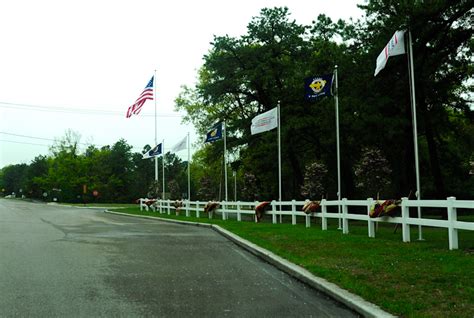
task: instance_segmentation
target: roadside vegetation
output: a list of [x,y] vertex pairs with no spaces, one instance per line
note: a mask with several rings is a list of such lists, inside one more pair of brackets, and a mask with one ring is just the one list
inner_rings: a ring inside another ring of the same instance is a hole
[[[226,146],[230,163],[228,169],[229,193],[233,194],[237,183],[238,199],[244,201],[278,199],[277,131],[273,130],[255,136],[250,133],[251,120],[257,115],[281,105],[281,126],[282,199],[335,199],[337,195],[337,160],[334,97],[330,96],[311,102],[304,99],[304,80],[333,73],[337,64],[340,135],[342,196],[351,199],[369,198],[396,199],[416,193],[412,119],[406,54],[390,58],[385,68],[374,78],[374,70],[377,57],[397,30],[412,30],[413,48],[421,188],[422,199],[444,199],[450,195],[460,199],[474,199],[474,160],[473,57],[472,0],[402,1],[367,0],[360,6],[366,15],[357,21],[333,21],[325,14],[314,13],[314,21],[308,24],[299,24],[286,7],[263,8],[258,16],[241,23],[248,26],[245,34],[233,36],[216,33],[196,75],[196,82],[184,87],[175,100],[175,108],[185,115],[184,121],[194,125],[200,139],[192,140],[195,150],[190,164],[191,178],[191,199],[196,200],[224,199],[223,139],[204,144],[204,135],[218,122],[226,122]],[[154,161],[142,159],[142,154],[155,145],[142,145],[136,150],[123,139],[105,146],[83,145],[78,133],[69,131],[52,145],[49,155],[36,157],[32,162],[4,167],[0,170],[0,193],[22,195],[48,201],[69,202],[118,202],[131,203],[139,197],[162,197],[162,183],[154,181]],[[179,199],[187,194],[187,164],[175,154],[167,152],[159,161],[160,172],[164,160],[166,198]],[[187,132],[165,132],[164,139],[172,134],[184,137]]]
[[200,218],[184,216],[182,211],[180,216],[141,211],[136,207],[117,210],[117,212],[141,215],[157,216],[161,218],[216,224],[307,269],[315,275],[326,279],[360,296],[393,314],[406,317],[472,317],[474,309],[474,234],[470,231],[459,231],[460,250],[448,251],[446,230],[426,227],[423,228],[424,241],[417,241],[417,227],[412,227],[412,243],[403,243],[401,237],[401,228],[394,234],[394,225],[380,223],[375,238],[367,237],[367,226],[364,222],[350,221],[350,234],[344,236],[337,228],[337,220],[329,220],[328,231],[322,231],[320,221],[312,219],[312,226],[307,229],[302,222],[292,226],[289,219],[282,224],[272,224],[269,216],[261,223],[254,223],[250,217],[241,222],[232,219],[224,221],[219,219],[219,215],[210,220],[207,214],[202,213]]

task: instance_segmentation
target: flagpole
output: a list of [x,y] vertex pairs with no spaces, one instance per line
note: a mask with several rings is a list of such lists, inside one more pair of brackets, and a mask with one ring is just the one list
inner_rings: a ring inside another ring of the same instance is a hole
[[[421,200],[421,190],[420,183],[419,164],[418,152],[417,129],[416,104],[415,87],[414,70],[413,61],[412,38],[410,29],[408,29],[408,46],[409,52],[408,56],[409,64],[409,71],[411,103],[413,132],[414,143],[415,161],[416,183],[416,194],[417,200]],[[419,225],[419,240],[423,240],[422,233],[422,227],[423,226]],[[418,206],[418,218],[421,218],[421,208],[422,207]]]
[[225,183],[225,201],[228,201],[228,195],[227,178],[227,157],[226,140],[227,130],[226,126],[226,122],[224,119],[224,165]]
[[[155,115],[155,147],[157,144],[157,107],[156,88],[156,70],[154,70],[154,77],[153,79],[154,89]],[[158,181],[158,158],[159,157],[155,156],[155,181]]]
[[[340,150],[339,123],[339,113],[338,90],[338,67],[339,66],[335,65],[334,73],[335,81],[335,105],[336,127],[336,133],[337,155],[337,166],[338,192],[337,190],[338,201],[342,201],[341,200],[341,180],[340,157]],[[342,229],[341,218],[339,218],[338,221],[338,229]],[[339,215],[341,213],[341,209],[340,202],[339,202],[338,207],[338,211]]]
[[164,140],[163,138],[162,145],[162,190],[163,200],[165,200],[165,151],[164,144]]
[[188,201],[192,200],[191,199],[190,188],[190,135],[188,131],[187,137],[188,155],[188,168],[187,166],[188,174]]
[[280,101],[278,101],[277,109],[278,125],[278,156],[279,176],[279,200],[281,203],[282,199],[282,181],[281,183],[282,177],[281,158],[281,130],[280,126],[281,126],[280,118],[281,116]]

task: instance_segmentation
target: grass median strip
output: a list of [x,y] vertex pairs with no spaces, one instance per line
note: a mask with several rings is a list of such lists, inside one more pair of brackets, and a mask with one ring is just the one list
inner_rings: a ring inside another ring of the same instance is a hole
[[313,219],[311,228],[305,228],[302,217],[299,224],[291,225],[291,220],[285,218],[283,224],[272,224],[269,218],[261,223],[247,222],[252,220],[248,215],[248,221],[239,222],[233,219],[223,221],[216,216],[211,220],[204,212],[200,218],[183,216],[183,211],[180,216],[141,211],[137,206],[118,210],[118,212],[216,224],[305,268],[315,275],[326,279],[350,291],[379,306],[390,313],[401,316],[454,317],[472,317],[474,309],[474,233],[470,231],[459,231],[460,250],[448,251],[447,230],[423,227],[424,241],[416,241],[417,227],[412,227],[412,243],[403,243],[401,239],[401,229],[394,233],[394,224],[379,224],[376,238],[368,238],[366,222],[350,221],[350,234],[344,236],[337,228],[337,220],[329,220],[329,230],[322,232],[319,220]]

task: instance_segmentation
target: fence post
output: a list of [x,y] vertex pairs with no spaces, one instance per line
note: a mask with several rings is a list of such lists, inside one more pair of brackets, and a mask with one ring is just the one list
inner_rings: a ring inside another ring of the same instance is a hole
[[368,198],[367,201],[367,208],[368,226],[368,236],[372,238],[376,237],[375,236],[375,222],[371,220],[370,214],[371,208],[374,203],[373,199],[372,198]]
[[196,201],[196,217],[199,218],[200,218],[200,212],[199,208],[200,202],[198,201]]
[[344,198],[342,200],[342,208],[343,214],[342,212],[343,222],[343,234],[348,234],[349,232],[349,227],[347,215],[348,211],[347,200],[348,199]]
[[237,221],[241,221],[241,215],[240,211],[241,213],[240,201],[238,201],[236,202],[237,212]]
[[186,217],[189,217],[190,215],[190,203],[189,199],[187,200],[186,201]]
[[281,224],[283,223],[282,216],[281,211],[282,213],[282,204],[280,203],[282,203],[279,199],[279,213],[280,211],[279,218],[279,223]]
[[139,199],[140,211],[144,210],[143,209],[143,205],[142,204],[143,200],[142,202],[143,199],[141,198]]
[[167,208],[167,212],[169,216],[171,213],[171,209],[170,200],[166,200]]
[[327,212],[326,199],[322,199],[320,203],[321,207],[322,214],[321,221],[322,230],[327,230],[327,218],[326,216]]
[[276,201],[274,200],[271,202],[272,206],[272,223],[275,224],[277,223],[276,208]]
[[410,242],[411,238],[410,237],[410,226],[408,222],[409,216],[409,209],[407,205],[406,204],[408,200],[408,198],[403,196],[402,201],[401,207],[402,215],[402,234],[403,242]]
[[296,225],[296,200],[293,199],[292,202],[292,225]]
[[[305,224],[306,228],[309,228],[310,226],[310,214],[305,212]],[[305,204],[307,204],[309,201],[309,199],[306,199],[304,203]]]
[[222,209],[222,220],[226,220],[227,219],[226,216],[226,201],[222,201],[221,203]]
[[448,219],[449,225],[448,229],[449,245],[449,249],[451,250],[460,248],[458,246],[458,229],[454,227],[454,224],[457,220],[457,210],[454,206],[454,201],[457,199],[454,197],[449,197],[447,198],[448,202]]
[[[257,214],[256,212],[255,213],[254,215],[255,223],[258,223]],[[256,208],[258,204],[258,201],[255,201],[255,209],[254,210],[256,211]]]

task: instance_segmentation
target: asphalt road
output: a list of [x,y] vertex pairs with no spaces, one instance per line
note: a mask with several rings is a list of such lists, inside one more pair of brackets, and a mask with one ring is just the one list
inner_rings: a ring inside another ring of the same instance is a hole
[[353,317],[354,313],[243,250],[211,229],[108,214],[101,211],[38,204],[12,200],[0,199],[0,317],[185,317]]

